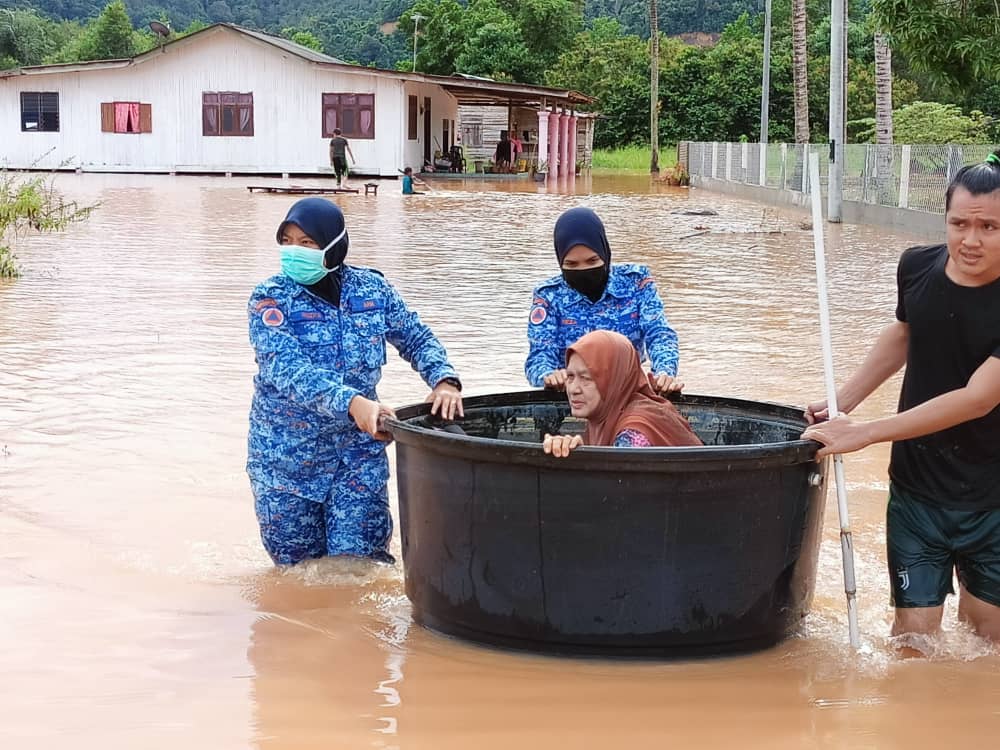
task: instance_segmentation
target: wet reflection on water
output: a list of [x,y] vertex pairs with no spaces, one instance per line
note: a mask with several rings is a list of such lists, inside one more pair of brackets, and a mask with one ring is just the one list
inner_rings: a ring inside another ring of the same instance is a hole
[[[272,569],[259,544],[243,462],[253,360],[246,338],[245,302],[254,284],[277,269],[274,229],[294,197],[246,193],[243,179],[66,175],[59,182],[73,197],[103,203],[89,222],[62,236],[34,239],[20,249],[25,278],[0,288],[0,726],[10,747],[54,747],[71,737],[75,747],[212,748],[490,748],[566,746],[919,747],[946,731],[951,740],[986,743],[1000,727],[1000,661],[982,641],[957,628],[943,635],[932,660],[898,664],[885,643],[890,618],[883,550],[886,446],[848,458],[864,651],[848,655],[835,503],[829,502],[814,609],[797,636],[774,649],[747,657],[676,663],[564,660],[493,651],[450,640],[411,625],[400,569],[322,560],[282,574]],[[526,317],[533,285],[556,272],[550,232],[556,216],[570,205],[588,204],[605,218],[616,261],[649,263],[681,340],[683,376],[690,392],[801,404],[822,394],[822,381],[810,233],[799,226],[806,216],[706,193],[651,186],[646,178],[594,177],[569,190],[527,182],[437,181],[434,193],[405,199],[387,182],[378,195],[337,198],[348,215],[352,263],[380,267],[445,342],[471,394],[523,389]],[[848,225],[827,232],[835,355],[841,374],[853,370],[876,332],[893,316],[895,258],[912,239]],[[396,406],[421,400],[426,390],[406,363],[392,357],[379,392]],[[896,400],[895,379],[864,405],[861,415],[888,413]],[[718,217],[673,213],[693,207],[714,207]]]

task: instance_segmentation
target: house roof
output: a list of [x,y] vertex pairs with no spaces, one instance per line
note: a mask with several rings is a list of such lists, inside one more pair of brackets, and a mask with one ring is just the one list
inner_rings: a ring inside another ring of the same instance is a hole
[[501,82],[469,75],[443,76],[386,70],[355,65],[319,52],[281,37],[231,24],[217,23],[182,37],[170,41],[132,58],[27,66],[0,72],[0,80],[23,75],[40,75],[120,68],[141,64],[162,53],[163,48],[196,43],[199,37],[217,33],[233,33],[279,49],[318,66],[337,68],[351,72],[439,85],[454,96],[460,104],[489,105],[539,105],[543,103],[567,105],[591,104],[594,98],[575,91],[515,83]]
[[337,64],[342,65],[351,65],[346,62],[304,46],[290,40],[263,32],[248,29],[234,25],[220,24],[229,27],[238,32],[247,35],[312,62]]
[[576,91],[509,82],[500,82],[478,77],[422,75],[422,80],[439,85],[454,96],[461,105],[495,106],[539,106],[543,104],[578,105],[593,104],[594,98]]
[[0,71],[0,78],[22,75],[31,75],[73,72],[88,70],[118,68],[142,63],[160,54],[165,47],[186,46],[199,37],[227,30],[272,46],[313,63],[328,64],[355,67],[337,58],[327,55],[284,38],[231,24],[218,23],[164,43],[132,58],[87,61],[29,66]]

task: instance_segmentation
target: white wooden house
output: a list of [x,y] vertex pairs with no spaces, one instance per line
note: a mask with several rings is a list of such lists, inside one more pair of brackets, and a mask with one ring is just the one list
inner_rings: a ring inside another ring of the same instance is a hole
[[329,173],[328,141],[335,127],[341,127],[357,162],[351,171],[367,175],[396,176],[404,166],[418,168],[455,144],[459,103],[499,97],[525,97],[568,105],[591,100],[575,92],[512,84],[381,70],[352,65],[275,36],[227,24],[217,24],[130,59],[26,67],[0,72],[0,165],[18,169],[74,168],[84,171],[291,174]]

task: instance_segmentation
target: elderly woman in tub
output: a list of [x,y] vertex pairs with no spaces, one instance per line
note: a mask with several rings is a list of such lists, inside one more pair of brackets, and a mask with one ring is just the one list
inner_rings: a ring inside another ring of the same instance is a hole
[[566,390],[572,416],[588,420],[584,436],[545,435],[543,451],[558,457],[568,456],[571,450],[581,445],[627,447],[695,446],[703,445],[684,417],[669,401],[655,394],[648,377],[641,367],[637,352],[627,337],[615,332],[600,330],[586,334],[568,349],[566,355]]

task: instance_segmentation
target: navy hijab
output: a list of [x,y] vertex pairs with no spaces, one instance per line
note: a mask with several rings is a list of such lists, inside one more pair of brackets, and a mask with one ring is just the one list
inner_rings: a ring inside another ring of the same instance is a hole
[[585,207],[577,207],[565,211],[556,222],[554,230],[554,242],[555,250],[560,267],[570,249],[577,245],[584,245],[599,255],[607,267],[611,264],[611,250],[602,221],[594,211]]
[[340,208],[328,200],[316,196],[298,200],[291,208],[277,230],[276,237],[279,244],[285,227],[289,224],[295,224],[321,248],[325,250],[324,265],[333,270],[316,283],[308,286],[311,291],[335,306],[339,306],[342,276],[342,264],[347,255],[349,244],[345,218]]
[[[565,211],[558,219],[554,229],[554,245],[562,276],[569,286],[596,303],[604,294],[610,274],[611,250],[602,221],[593,210],[582,206]],[[602,267],[589,269],[562,269],[565,257],[572,248],[581,244],[593,251],[605,262]]]

